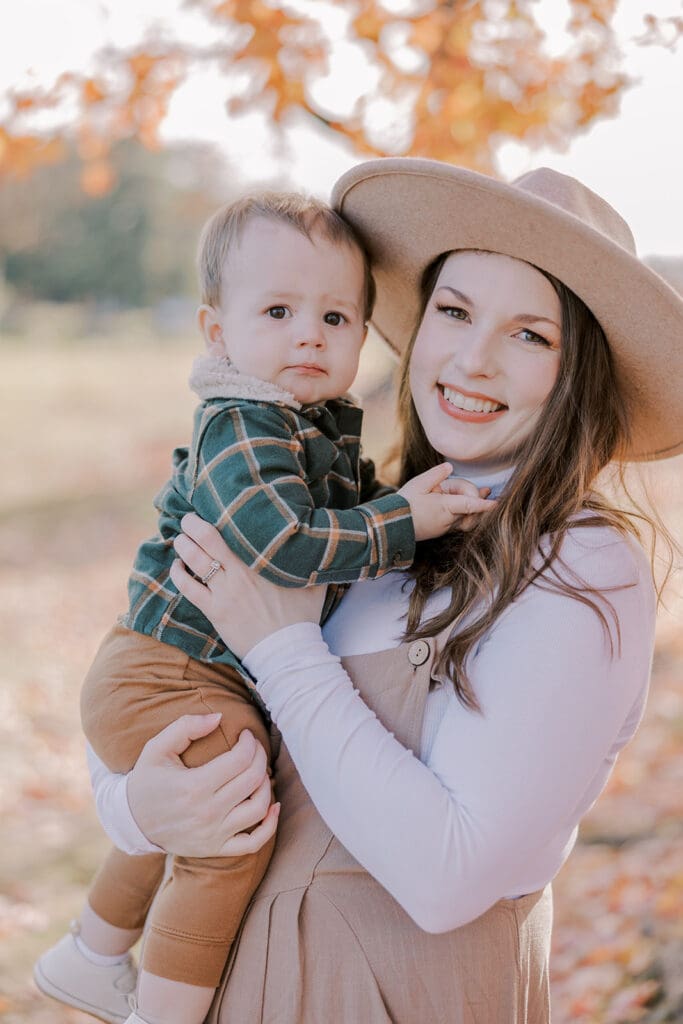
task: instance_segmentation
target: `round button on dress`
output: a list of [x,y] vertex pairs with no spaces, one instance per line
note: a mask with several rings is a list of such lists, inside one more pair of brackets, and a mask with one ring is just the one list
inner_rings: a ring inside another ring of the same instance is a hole
[[430,654],[430,648],[428,643],[423,640],[417,640],[411,644],[408,650],[408,659],[413,666],[420,666],[426,662]]

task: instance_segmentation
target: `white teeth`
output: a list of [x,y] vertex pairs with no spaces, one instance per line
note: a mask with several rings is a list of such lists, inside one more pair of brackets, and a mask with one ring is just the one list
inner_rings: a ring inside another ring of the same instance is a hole
[[448,402],[463,410],[485,413],[491,413],[503,407],[501,404],[491,401],[479,399],[463,395],[459,392],[444,386],[443,391],[444,396]]

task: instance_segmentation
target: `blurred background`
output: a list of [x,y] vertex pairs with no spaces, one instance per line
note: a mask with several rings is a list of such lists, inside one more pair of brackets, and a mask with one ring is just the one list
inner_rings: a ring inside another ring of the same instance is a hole
[[[683,289],[683,145],[683,5],[677,0],[450,0],[289,0],[136,0],[135,5],[103,0],[26,0],[0,13],[0,256],[0,603],[0,1021],[85,1024],[89,1018],[40,997],[31,984],[31,963],[64,930],[105,847],[91,805],[77,711],[80,682],[103,633],[124,606],[127,571],[139,540],[155,528],[151,499],[168,475],[171,449],[188,441],[193,400],[186,383],[190,362],[199,349],[193,258],[199,227],[212,209],[255,184],[302,189],[325,197],[339,173],[369,155],[413,154],[443,159],[509,179],[541,163],[577,176],[611,202],[630,223],[641,255],[676,287]],[[553,971],[554,1024],[683,1021],[683,655],[681,586],[674,578],[660,616],[651,699],[640,733],[620,759],[608,790],[585,821],[578,847],[557,881]],[[394,441],[392,363],[379,342],[370,340],[356,387],[366,404],[365,450],[380,462]],[[682,457],[642,471],[657,508],[679,540],[683,539]]]

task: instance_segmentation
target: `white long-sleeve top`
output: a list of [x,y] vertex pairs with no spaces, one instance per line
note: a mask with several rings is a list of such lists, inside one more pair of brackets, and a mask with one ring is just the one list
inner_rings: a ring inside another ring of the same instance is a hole
[[[400,745],[362,701],[340,663],[340,656],[384,650],[399,644],[410,590],[402,573],[354,585],[323,630],[308,622],[285,628],[257,644],[245,660],[319,812],[340,841],[426,931],[450,931],[478,916],[501,897],[514,897],[540,888],[553,878],[573,847],[579,820],[601,792],[618,753],[636,729],[644,708],[653,647],[655,599],[646,557],[636,542],[604,527],[575,527],[569,532],[560,554],[568,567],[609,599],[618,621],[618,631],[605,604],[614,650],[596,613],[577,600],[535,585],[528,588],[497,620],[468,661],[469,677],[482,712],[466,710],[451,687],[437,686],[428,695],[419,759]],[[140,834],[126,802],[125,776],[114,776],[89,753],[98,812],[112,840],[125,851],[142,853],[157,849]],[[426,610],[432,615],[447,603],[446,594],[435,594]]]

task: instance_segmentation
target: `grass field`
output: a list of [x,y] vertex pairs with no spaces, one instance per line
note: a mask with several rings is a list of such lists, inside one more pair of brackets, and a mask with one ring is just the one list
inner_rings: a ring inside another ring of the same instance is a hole
[[[166,477],[172,446],[187,441],[193,401],[185,383],[195,339],[164,341],[130,333],[67,345],[53,341],[48,325],[31,341],[0,339],[0,420],[3,442],[0,448],[0,602],[0,815],[4,840],[0,845],[0,1019],[7,1024],[82,1024],[89,1019],[38,996],[30,979],[32,961],[63,929],[78,907],[88,880],[105,846],[91,806],[78,721],[79,684],[100,638],[124,604],[127,571],[137,542],[154,527],[151,498]],[[645,721],[637,737],[620,760],[609,788],[584,823],[581,842],[557,881],[554,974],[555,1024],[683,1021],[683,913],[683,884],[681,798],[683,791],[683,648],[680,605],[672,594],[672,611],[661,617],[652,693]],[[359,387],[370,396],[366,448],[373,456],[391,442],[391,404],[381,384],[386,368],[377,349],[370,349]],[[681,459],[658,470],[654,485],[669,521],[681,529]]]

